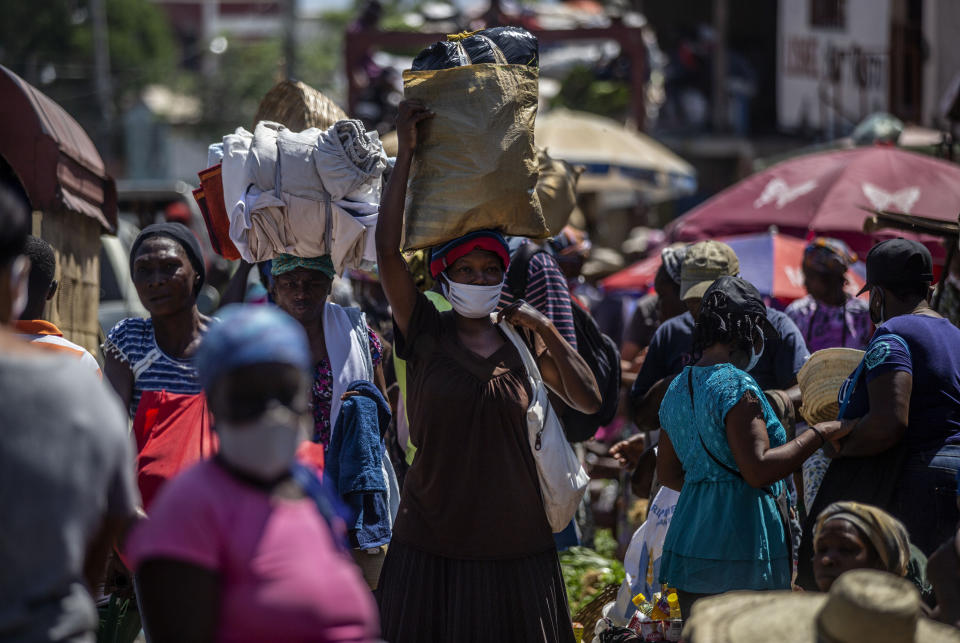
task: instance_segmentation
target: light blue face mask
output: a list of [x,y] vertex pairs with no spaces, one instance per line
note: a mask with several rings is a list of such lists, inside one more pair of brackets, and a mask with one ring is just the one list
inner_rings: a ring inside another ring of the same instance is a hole
[[745,370],[748,373],[754,369],[758,363],[765,349],[765,338],[761,330],[756,332],[760,332],[761,342],[760,350],[756,350],[755,345],[751,348],[751,355],[750,360]]

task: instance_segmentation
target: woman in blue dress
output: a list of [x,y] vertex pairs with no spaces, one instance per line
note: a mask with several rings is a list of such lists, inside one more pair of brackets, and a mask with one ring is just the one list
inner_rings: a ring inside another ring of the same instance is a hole
[[705,292],[694,335],[694,350],[700,360],[684,369],[672,382],[660,407],[661,434],[658,453],[658,473],[662,484],[681,492],[664,544],[659,581],[677,589],[683,614],[687,616],[694,601],[705,596],[733,590],[789,589],[791,583],[791,557],[776,499],[782,493],[782,479],[799,469],[803,461],[824,444],[840,439],[846,432],[839,422],[821,423],[787,443],[785,430],[756,382],[748,373],[762,354],[766,336],[772,332],[760,294],[752,284],[735,277],[721,277]]

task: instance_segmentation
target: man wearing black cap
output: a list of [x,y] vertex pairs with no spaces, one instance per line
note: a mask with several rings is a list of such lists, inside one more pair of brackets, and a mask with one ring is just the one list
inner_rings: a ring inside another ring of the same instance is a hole
[[[870,290],[870,313],[877,328],[861,364],[841,390],[840,421],[852,428],[827,472],[811,513],[835,500],[867,500],[881,505],[906,524],[912,542],[928,555],[954,530],[959,517],[953,493],[943,494],[941,489],[954,489],[956,473],[960,466],[960,330],[929,307],[928,301],[933,278],[931,253],[920,243],[904,239],[892,239],[876,245],[867,256],[867,284],[862,291]],[[869,499],[849,496],[860,492],[836,482],[847,458],[875,458],[886,463],[881,473],[896,482],[887,498],[876,498],[874,488],[882,483],[875,479]]]

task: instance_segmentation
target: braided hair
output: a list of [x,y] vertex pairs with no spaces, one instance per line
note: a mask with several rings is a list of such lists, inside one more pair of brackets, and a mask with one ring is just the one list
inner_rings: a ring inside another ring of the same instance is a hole
[[762,321],[759,315],[726,311],[726,296],[721,290],[706,293],[700,308],[695,328],[693,352],[695,361],[700,357],[705,349],[717,343],[731,343],[738,349],[750,354],[754,346],[754,339],[757,332],[762,332]]

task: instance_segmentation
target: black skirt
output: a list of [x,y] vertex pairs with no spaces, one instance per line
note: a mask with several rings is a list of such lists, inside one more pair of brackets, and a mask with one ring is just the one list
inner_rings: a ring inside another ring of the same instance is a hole
[[389,643],[487,643],[494,641],[525,643],[573,643],[574,639],[565,589],[556,550],[515,559],[495,560],[464,560],[447,558],[420,551],[393,541],[389,547],[376,594],[379,606],[383,639]]

